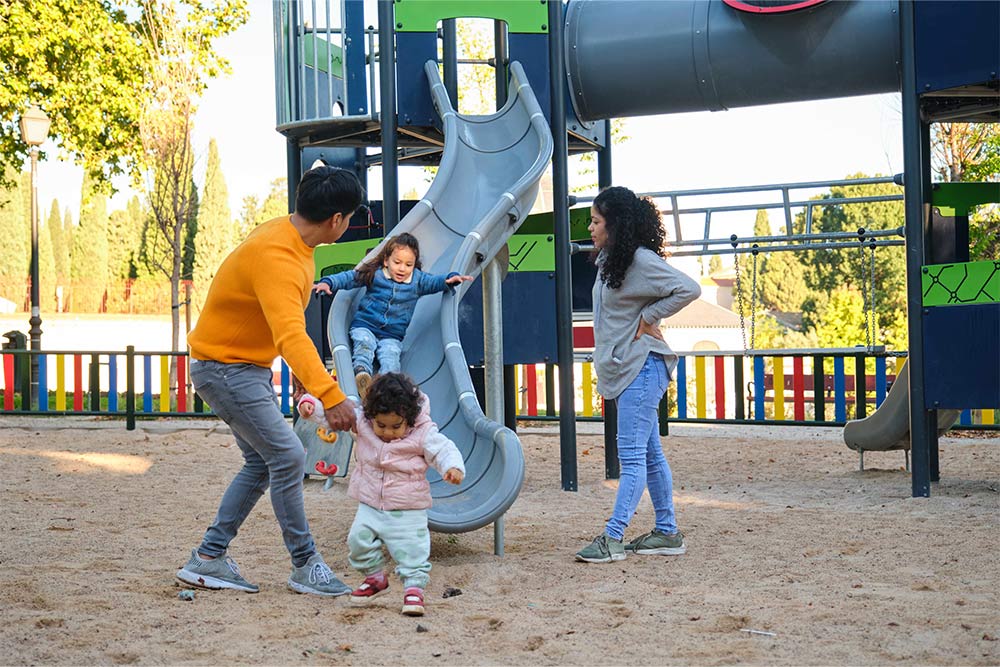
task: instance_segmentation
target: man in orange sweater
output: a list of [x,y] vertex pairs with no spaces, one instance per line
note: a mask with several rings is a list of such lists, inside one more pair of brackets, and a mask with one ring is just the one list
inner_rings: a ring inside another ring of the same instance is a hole
[[223,495],[215,520],[176,578],[188,584],[204,588],[258,592],[258,587],[244,579],[227,549],[251,510],[267,488],[293,566],[288,586],[296,592],[332,596],[349,593],[351,589],[336,578],[315,547],[304,511],[303,490],[305,451],[281,412],[273,387],[271,365],[279,354],[308,391],[322,402],[331,430],[347,431],[355,426],[355,407],[330,376],[306,331],[304,311],[310,299],[314,273],[313,249],[319,244],[336,242],[347,229],[351,216],[364,200],[364,189],[350,171],[323,166],[306,171],[297,187],[295,212],[259,225],[221,264],[211,285],[197,325],[187,338],[192,354],[191,379],[196,390],[231,428],[245,463]]

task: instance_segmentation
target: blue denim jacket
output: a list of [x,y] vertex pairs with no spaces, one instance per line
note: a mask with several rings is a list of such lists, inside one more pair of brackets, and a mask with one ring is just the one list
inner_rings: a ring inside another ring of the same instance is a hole
[[[377,339],[393,338],[403,340],[419,297],[448,290],[455,291],[445,281],[449,278],[460,274],[454,272],[443,276],[425,273],[415,268],[409,283],[394,282],[382,269],[375,272],[372,286],[368,288],[349,327],[370,329]],[[336,274],[323,277],[320,282],[327,284],[333,292],[366,286],[357,280],[355,269]]]

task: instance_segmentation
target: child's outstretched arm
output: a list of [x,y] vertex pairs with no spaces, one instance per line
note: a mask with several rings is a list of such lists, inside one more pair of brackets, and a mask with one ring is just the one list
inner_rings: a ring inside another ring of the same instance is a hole
[[424,457],[432,467],[439,472],[446,481],[453,484],[459,484],[465,476],[465,468],[462,456],[454,442],[438,431],[437,426],[431,425],[424,443]]
[[461,275],[455,272],[444,275],[420,272],[417,277],[418,279],[417,286],[418,292],[421,296],[451,290],[453,291],[453,287],[464,282],[473,280],[472,276],[465,275]]
[[357,280],[355,270],[350,270],[326,276],[320,279],[314,286],[314,292],[318,293],[331,294],[342,289],[359,287],[362,286]]

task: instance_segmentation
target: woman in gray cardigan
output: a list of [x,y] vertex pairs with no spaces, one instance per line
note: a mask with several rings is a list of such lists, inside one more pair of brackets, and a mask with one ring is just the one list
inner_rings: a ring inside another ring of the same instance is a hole
[[[700,287],[693,279],[669,265],[664,258],[665,233],[654,203],[621,186],[603,189],[593,202],[589,229],[596,251],[599,272],[593,288],[595,346],[594,365],[598,379],[598,391],[607,399],[616,399],[618,411],[618,454],[621,470],[614,510],[603,531],[592,543],[576,554],[576,560],[599,564],[626,559],[626,550],[645,555],[680,555],[687,549],[675,521],[671,471],[659,442],[657,408],[677,364],[677,357],[666,343],[658,326],[661,320],[676,313],[700,295]],[[647,485],[655,512],[655,528],[625,545],[622,538]]]

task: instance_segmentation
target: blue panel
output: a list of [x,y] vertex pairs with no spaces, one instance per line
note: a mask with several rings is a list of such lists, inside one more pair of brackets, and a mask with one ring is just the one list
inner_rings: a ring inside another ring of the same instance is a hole
[[143,355],[143,368],[144,372],[143,391],[143,412],[149,413],[153,411],[152,381],[151,362],[151,355]]
[[834,357],[834,387],[835,409],[835,421],[840,422],[846,422],[846,384],[843,357]]
[[429,60],[437,60],[437,34],[420,32],[408,33],[396,33],[396,63],[398,126],[434,126],[439,120],[433,105],[426,76],[424,72],[424,64]]
[[885,398],[887,388],[886,361],[886,357],[876,357],[875,361],[876,365],[876,408],[881,405]]
[[754,420],[762,420],[766,418],[765,407],[765,373],[764,358],[760,356],[756,356],[753,360],[754,399],[755,401]]
[[109,412],[118,412],[117,370],[117,355],[113,354],[109,356],[109,379],[108,402],[108,408]]
[[281,359],[280,371],[281,395],[281,412],[286,415],[290,414],[290,371],[288,365]]
[[43,412],[48,411],[47,365],[47,355],[43,354],[38,354],[38,399],[39,411]]
[[914,3],[917,87],[920,93],[942,90],[957,86],[995,81],[1000,70],[1000,3],[995,0],[958,1],[954,0],[922,0]]
[[345,73],[347,93],[347,99],[351,107],[344,112],[348,115],[368,114],[368,95],[366,69],[366,54],[367,40],[364,29],[364,23],[363,0],[345,0],[345,28],[348,41],[345,50]]
[[970,410],[966,409],[961,412],[959,422],[962,425],[972,425],[972,416]]
[[[557,356],[554,275],[548,272],[511,272],[502,282],[502,304],[504,327],[504,364],[555,363]],[[459,331],[467,362],[473,366],[483,365],[483,325],[481,279],[477,278],[464,297],[459,307]]]
[[678,360],[678,364],[676,368],[678,419],[687,419],[687,374],[686,370],[687,364],[687,358],[682,356]]
[[1000,405],[1000,303],[929,307],[924,309],[923,326],[924,348],[925,408],[972,409],[993,409]]
[[550,114],[551,110],[550,81],[550,75],[548,49],[548,36],[544,34],[531,34],[509,33],[508,39],[509,60],[520,62],[523,68],[541,109],[545,115],[547,122],[551,122]]

